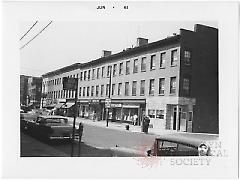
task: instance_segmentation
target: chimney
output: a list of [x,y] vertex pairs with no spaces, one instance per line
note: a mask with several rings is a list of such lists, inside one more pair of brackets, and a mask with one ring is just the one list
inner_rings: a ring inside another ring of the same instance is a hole
[[137,47],[140,46],[147,44],[148,44],[148,39],[138,37],[137,40]]
[[111,55],[111,51],[103,50],[102,53],[102,57],[106,57]]

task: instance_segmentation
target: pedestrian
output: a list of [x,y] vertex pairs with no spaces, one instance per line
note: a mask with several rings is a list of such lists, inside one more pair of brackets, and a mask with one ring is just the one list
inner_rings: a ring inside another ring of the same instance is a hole
[[150,117],[148,116],[146,116],[145,121],[145,126],[146,130],[145,128],[145,133],[148,133],[149,123],[150,125]]
[[138,117],[137,114],[134,114],[133,119],[134,126],[137,125],[137,121]]

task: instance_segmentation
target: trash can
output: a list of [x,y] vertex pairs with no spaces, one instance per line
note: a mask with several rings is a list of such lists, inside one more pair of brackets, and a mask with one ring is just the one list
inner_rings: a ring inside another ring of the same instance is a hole
[[125,126],[126,130],[129,130],[129,125],[127,125]]

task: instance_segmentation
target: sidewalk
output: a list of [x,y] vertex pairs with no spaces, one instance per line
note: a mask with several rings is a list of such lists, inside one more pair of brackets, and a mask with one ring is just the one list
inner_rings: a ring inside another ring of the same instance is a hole
[[[109,129],[113,129],[123,131],[133,132],[138,133],[143,133],[141,129],[141,126],[135,126],[127,123],[113,122],[109,121],[108,123],[108,127],[106,126],[107,122],[105,120],[97,121],[96,120],[94,121],[90,119],[88,119],[77,117],[76,120],[76,127],[81,122],[84,124],[88,124],[93,126],[104,127]],[[151,128],[148,129],[148,134],[153,135],[160,135],[172,133],[174,131],[168,130],[163,130]],[[73,122],[73,118],[69,117],[69,121],[72,122]],[[129,130],[126,130],[126,125],[129,125]]]

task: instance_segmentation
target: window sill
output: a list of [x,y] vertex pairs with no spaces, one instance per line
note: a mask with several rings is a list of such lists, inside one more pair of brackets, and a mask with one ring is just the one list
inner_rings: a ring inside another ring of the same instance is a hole
[[158,96],[164,96],[166,94],[158,94]]
[[166,69],[166,67],[160,67],[160,69]]
[[177,67],[177,65],[171,65],[171,67]]
[[140,96],[145,96],[145,94],[140,94]]
[[141,70],[141,72],[146,72],[146,70]]
[[149,94],[149,96],[154,96],[154,94]]
[[156,69],[150,69],[150,71],[154,71]]

